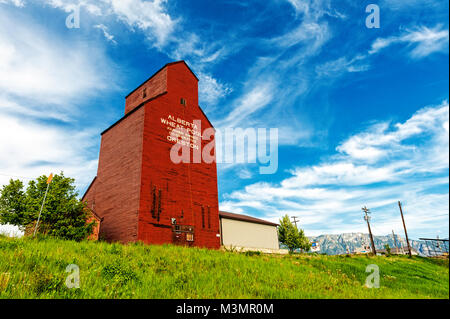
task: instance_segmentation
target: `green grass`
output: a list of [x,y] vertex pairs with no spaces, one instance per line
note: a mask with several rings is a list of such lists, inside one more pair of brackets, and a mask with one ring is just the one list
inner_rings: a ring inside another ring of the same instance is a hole
[[[449,261],[415,257],[411,259],[404,257],[328,256],[316,255],[271,256],[180,247],[167,245],[159,246],[136,244],[125,245],[100,242],[73,242],[47,238],[35,239],[11,239],[0,236],[0,298],[193,298],[445,298],[449,298]],[[380,270],[380,288],[367,289],[364,285],[368,273],[364,271],[368,264],[377,264]],[[68,289],[65,284],[68,274],[65,270],[70,263],[80,267],[80,289]]]

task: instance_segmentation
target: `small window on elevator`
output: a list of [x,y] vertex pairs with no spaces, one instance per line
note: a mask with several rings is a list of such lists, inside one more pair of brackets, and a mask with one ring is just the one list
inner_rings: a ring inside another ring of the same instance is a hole
[[208,228],[211,229],[211,213],[209,205],[208,207],[207,214],[208,214],[207,216]]
[[182,98],[180,100],[180,104],[184,106],[188,105],[187,104],[186,99]]
[[205,213],[204,206],[202,206],[201,209],[202,225],[202,228],[205,228]]

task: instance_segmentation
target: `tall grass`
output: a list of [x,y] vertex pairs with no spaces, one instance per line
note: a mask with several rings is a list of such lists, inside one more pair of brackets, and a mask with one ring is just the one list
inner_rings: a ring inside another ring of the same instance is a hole
[[[404,257],[329,256],[317,255],[272,256],[180,247],[168,245],[157,246],[138,243],[126,245],[116,243],[64,241],[50,238],[30,239],[11,239],[0,236],[0,298],[449,298],[449,277],[448,260],[438,260],[415,257],[411,259]],[[80,270],[80,289],[68,289],[65,284],[68,274],[65,268],[70,264],[77,264]],[[369,264],[377,264],[380,270],[380,288],[366,288],[364,284],[368,274],[365,270]]]

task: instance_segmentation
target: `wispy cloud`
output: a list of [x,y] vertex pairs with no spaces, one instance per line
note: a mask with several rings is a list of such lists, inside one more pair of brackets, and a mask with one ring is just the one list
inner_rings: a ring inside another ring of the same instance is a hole
[[220,99],[225,97],[232,92],[232,88],[228,85],[220,82],[214,78],[210,75],[202,73],[198,73],[199,81],[199,97],[200,103],[205,103],[213,107],[207,111],[212,111],[215,107]]
[[316,66],[315,71],[319,77],[324,77],[337,78],[346,73],[364,72],[371,69],[371,57],[396,44],[404,44],[408,49],[408,55],[413,59],[417,60],[439,52],[448,53],[449,34],[448,30],[442,29],[442,25],[438,25],[433,28],[429,28],[425,26],[421,26],[414,29],[407,29],[400,35],[383,38],[378,38],[372,42],[371,47],[367,52],[356,53],[353,57],[342,56],[334,60],[325,62]]
[[289,2],[295,10],[297,14],[301,14],[312,17],[314,20],[322,16],[326,15],[337,18],[341,19],[345,19],[346,15],[340,12],[336,9],[332,7],[330,1],[326,0],[287,0],[288,4]]
[[369,70],[370,66],[367,61],[365,55],[357,55],[356,57],[349,59],[346,57],[341,57],[335,60],[327,62],[316,67],[316,71],[319,76],[330,76],[337,77],[347,72],[353,73],[356,72],[363,72]]
[[229,103],[230,107],[228,114],[224,119],[218,122],[218,126],[237,126],[242,122],[256,126],[264,123],[263,127],[271,126],[276,127],[280,126],[274,124],[274,114],[278,114],[275,122],[294,123],[291,118],[281,118],[281,114],[288,113],[287,106],[308,90],[311,79],[307,62],[318,54],[323,46],[330,38],[330,32],[327,22],[323,20],[323,7],[317,2],[304,2],[299,5],[298,10],[309,13],[297,19],[295,27],[278,36],[258,40],[259,46],[270,48],[270,55],[260,56],[250,68],[241,93],[234,100]]
[[[43,117],[47,114],[56,119],[58,113],[61,120],[67,120],[67,115],[76,111],[74,104],[79,101],[114,87],[114,75],[112,77],[109,59],[105,56],[100,48],[93,46],[89,48],[77,41],[64,40],[58,34],[50,34],[30,19],[26,21],[17,21],[20,17],[15,18],[0,10],[0,27],[3,31],[0,35],[0,108],[10,108],[14,105],[27,105],[27,110],[39,112]],[[13,112],[20,112],[21,108],[17,107]]]
[[369,54],[375,54],[388,47],[400,43],[404,43],[411,48],[409,53],[412,58],[417,59],[425,57],[433,53],[448,51],[449,37],[449,31],[442,28],[442,25],[438,25],[433,28],[429,28],[425,26],[422,26],[415,29],[406,29],[401,35],[384,38],[378,38],[373,43]]
[[393,10],[405,10],[405,9],[417,7],[418,8],[422,11],[424,7],[439,7],[443,5],[445,6],[445,2],[444,1],[434,0],[410,0],[406,1],[402,0],[382,0],[381,2],[381,6],[388,9]]
[[240,98],[234,108],[224,120],[218,123],[218,126],[231,127],[239,127],[241,123],[247,121],[248,117],[252,114],[258,111],[266,106],[272,102],[273,94],[273,85],[268,81],[257,85],[255,85],[253,89]]
[[109,33],[108,27],[102,24],[97,24],[99,25],[95,25],[94,27],[101,30],[102,31],[105,38],[109,41],[114,44],[118,44],[117,43],[114,39],[114,37],[113,35]]

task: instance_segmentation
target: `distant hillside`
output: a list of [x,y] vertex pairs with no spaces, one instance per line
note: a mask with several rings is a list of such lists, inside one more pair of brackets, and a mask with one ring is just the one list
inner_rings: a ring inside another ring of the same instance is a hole
[[[347,247],[351,253],[352,252],[365,245],[370,247],[370,239],[369,234],[359,233],[343,233],[345,234],[333,235],[323,235],[315,237],[310,237],[310,240],[320,243],[321,252],[332,255],[343,254],[347,253]],[[384,247],[387,243],[394,251],[395,243],[393,235],[389,235],[385,236],[374,236],[375,247],[378,249],[384,249]],[[419,253],[419,255],[423,256],[427,255],[427,247],[424,241],[410,240],[410,243],[413,249]],[[406,240],[397,235],[396,234],[397,245],[400,249],[402,245],[406,251],[407,247]]]
[[[411,259],[405,256],[333,256],[308,254],[296,255],[266,255],[255,252],[242,253],[165,245],[146,245],[139,243],[126,245],[101,242],[75,242],[43,238],[34,240],[30,238],[12,239],[0,236],[0,299],[33,298],[88,298],[190,299],[217,298],[225,299],[318,298],[439,298],[448,299],[449,289],[448,260],[415,257]],[[367,276],[366,267],[374,263],[382,270],[380,274],[380,289],[368,289],[365,285]],[[66,267],[73,264],[79,267],[80,289],[68,289],[66,283],[69,274]]]

